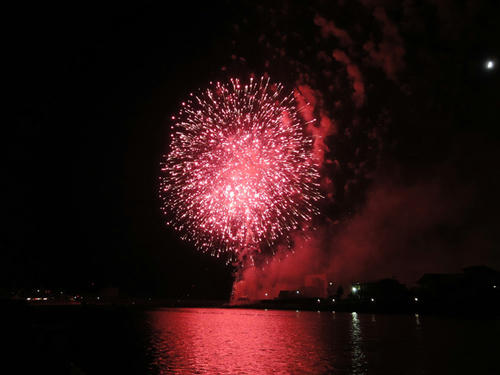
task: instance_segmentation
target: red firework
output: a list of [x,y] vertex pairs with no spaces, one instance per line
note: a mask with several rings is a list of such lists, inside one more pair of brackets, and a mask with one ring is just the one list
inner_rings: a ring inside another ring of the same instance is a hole
[[311,158],[311,140],[304,132],[306,122],[299,116],[292,93],[283,95],[283,85],[261,78],[244,85],[236,78],[228,84],[217,83],[196,95],[190,93],[190,99],[183,103],[178,115],[171,118],[176,122],[172,127],[171,150],[162,163],[160,194],[162,209],[168,218],[167,223],[182,233],[182,238],[194,242],[197,248],[217,256],[225,252],[231,260],[269,246],[310,220],[317,211],[315,202],[320,198],[317,167]]

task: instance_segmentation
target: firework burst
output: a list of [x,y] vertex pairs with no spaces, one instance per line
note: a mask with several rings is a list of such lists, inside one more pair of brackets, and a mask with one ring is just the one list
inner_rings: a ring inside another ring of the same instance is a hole
[[170,151],[164,158],[160,180],[160,197],[162,201],[162,210],[167,216],[167,223],[180,232],[183,239],[193,242],[198,249],[211,252],[214,256],[227,255],[230,260],[240,259],[245,254],[253,254],[288,236],[291,230],[300,229],[304,223],[309,223],[316,212],[316,201],[320,198],[317,167],[311,157],[311,140],[305,133],[305,122],[299,114],[292,94],[285,95],[281,83],[271,84],[269,80],[261,78],[244,85],[235,78],[227,84],[216,83],[183,102],[177,116],[173,116]]

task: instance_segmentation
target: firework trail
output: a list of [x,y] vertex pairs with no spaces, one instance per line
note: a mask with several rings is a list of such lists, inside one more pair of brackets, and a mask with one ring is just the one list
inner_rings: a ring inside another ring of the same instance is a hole
[[276,241],[287,238],[290,231],[298,229],[310,222],[317,210],[316,203],[320,198],[318,169],[311,156],[312,141],[305,133],[306,121],[299,115],[292,92],[285,96],[282,84],[277,83],[271,84],[268,78],[257,80],[251,79],[247,85],[234,78],[228,84],[216,83],[197,94],[190,94],[190,99],[183,103],[177,116],[173,116],[170,151],[164,158],[160,180],[160,197],[162,201],[162,210],[167,217],[167,223],[180,232],[183,239],[193,242],[198,249],[209,252],[215,256],[225,255],[229,261],[241,260],[245,255],[253,259],[253,255],[265,248],[269,249]]

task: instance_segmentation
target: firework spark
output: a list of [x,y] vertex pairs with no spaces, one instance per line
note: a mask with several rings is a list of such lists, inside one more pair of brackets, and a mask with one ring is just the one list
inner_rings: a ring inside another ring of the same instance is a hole
[[184,102],[177,116],[173,116],[170,151],[164,158],[160,180],[160,197],[162,201],[162,210],[168,217],[167,223],[182,233],[182,238],[193,242],[198,249],[211,252],[215,256],[226,254],[233,260],[270,246],[304,223],[308,223],[317,211],[315,202],[320,198],[317,167],[311,157],[311,140],[304,132],[306,123],[299,114],[292,94],[285,95],[281,84],[271,84],[269,80],[261,78],[244,85],[237,79],[233,79],[227,84],[216,83]]

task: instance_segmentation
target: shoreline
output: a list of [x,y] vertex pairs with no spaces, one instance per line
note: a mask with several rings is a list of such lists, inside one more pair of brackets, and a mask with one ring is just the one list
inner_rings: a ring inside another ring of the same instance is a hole
[[101,303],[97,304],[89,303],[28,303],[24,301],[5,301],[0,302],[0,307],[4,310],[31,312],[33,311],[143,311],[172,308],[200,308],[241,309],[285,311],[299,311],[345,313],[380,314],[389,315],[399,314],[410,315],[418,314],[448,317],[493,318],[500,318],[500,310],[493,308],[489,309],[484,306],[477,306],[471,305],[463,306],[459,309],[448,306],[440,306],[421,304],[419,306],[382,304],[376,305],[364,303],[353,303],[349,301],[341,301],[334,303],[325,303],[314,301],[284,301],[274,300],[260,301],[253,303],[232,305],[225,301],[176,300],[160,301],[152,301],[148,303]]

